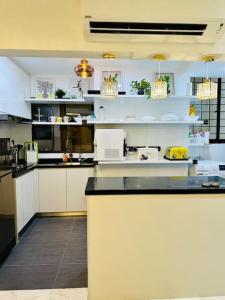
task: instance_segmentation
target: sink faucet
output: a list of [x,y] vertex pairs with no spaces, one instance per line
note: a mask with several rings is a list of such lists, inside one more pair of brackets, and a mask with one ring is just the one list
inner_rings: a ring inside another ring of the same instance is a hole
[[79,153],[78,160],[80,162],[83,160],[82,155],[82,153]]
[[73,153],[69,153],[69,159],[72,163],[73,157]]

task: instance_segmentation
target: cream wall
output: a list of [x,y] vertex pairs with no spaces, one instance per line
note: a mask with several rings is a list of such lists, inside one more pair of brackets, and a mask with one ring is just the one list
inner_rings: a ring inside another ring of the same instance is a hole
[[26,141],[31,141],[32,139],[31,125],[26,124],[12,123],[6,123],[4,124],[0,123],[0,138],[11,138],[11,140],[14,139],[15,143],[18,144],[23,144],[25,140]]
[[195,43],[191,47],[184,44],[167,44],[165,48],[163,44],[155,43],[150,44],[142,43],[135,43],[131,44],[127,42],[115,43],[103,43],[97,42],[91,43],[86,41],[84,34],[83,20],[85,15],[90,15],[94,18],[99,18],[107,20],[113,20],[117,19],[128,20],[155,20],[159,21],[166,20],[189,20],[189,22],[202,19],[215,20],[219,18],[224,18],[225,8],[223,0],[216,0],[205,5],[205,1],[199,0],[198,2],[191,0],[185,3],[177,0],[168,3],[163,0],[156,1],[140,0],[137,5],[135,1],[125,0],[121,1],[117,0],[112,1],[90,0],[22,0],[18,1],[12,0],[0,0],[0,27],[5,29],[1,31],[0,52],[4,55],[8,55],[9,53],[43,55],[52,54],[59,55],[72,56],[76,54],[79,57],[84,53],[91,56],[100,54],[104,51],[113,51],[125,56],[138,58],[149,57],[149,55],[162,50],[166,52],[171,56],[177,59],[191,59],[194,54],[195,59],[201,54],[210,53],[223,53],[224,47],[223,42],[219,45]]

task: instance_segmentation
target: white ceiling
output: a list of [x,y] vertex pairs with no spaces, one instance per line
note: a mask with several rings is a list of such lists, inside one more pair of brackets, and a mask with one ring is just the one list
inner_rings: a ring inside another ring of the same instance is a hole
[[[74,75],[74,67],[79,63],[80,59],[76,58],[62,58],[40,57],[13,57],[12,60],[27,73],[33,75]],[[149,70],[157,70],[157,65],[155,61],[149,60],[141,60],[121,59],[117,59],[110,61],[102,59],[89,59],[89,63],[96,69],[107,68],[129,69],[130,68],[139,70],[149,68]],[[181,74],[186,72],[190,72],[194,73],[205,72],[205,65],[201,62],[168,61],[166,61],[161,64],[161,68],[162,72],[177,72]],[[213,76],[221,76],[225,77],[225,62],[220,62],[216,61],[216,62],[211,63],[209,69]]]

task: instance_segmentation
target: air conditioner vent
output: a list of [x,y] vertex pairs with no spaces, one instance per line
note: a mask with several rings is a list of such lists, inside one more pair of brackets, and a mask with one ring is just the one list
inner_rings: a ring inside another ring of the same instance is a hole
[[207,27],[207,24],[195,24],[187,23],[189,24],[175,23],[144,23],[122,22],[107,22],[91,21],[89,25],[90,29],[90,33],[115,34],[122,34],[155,35],[187,35],[202,36]]

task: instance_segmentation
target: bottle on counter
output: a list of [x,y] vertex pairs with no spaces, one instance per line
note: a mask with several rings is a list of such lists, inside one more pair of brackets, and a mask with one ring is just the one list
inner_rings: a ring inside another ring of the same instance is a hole
[[68,162],[69,158],[69,155],[65,152],[64,151],[63,158],[63,162]]

